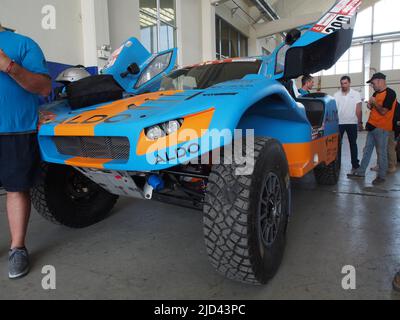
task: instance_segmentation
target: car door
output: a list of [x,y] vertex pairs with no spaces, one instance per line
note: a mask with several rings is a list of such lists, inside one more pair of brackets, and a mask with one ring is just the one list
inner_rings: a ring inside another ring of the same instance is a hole
[[126,42],[112,54],[107,64],[101,73],[113,75],[115,79],[128,94],[137,94],[145,90],[148,92],[159,90],[159,84],[163,75],[172,71],[176,65],[177,57],[177,48],[164,51],[156,54],[152,54],[141,44],[139,40],[135,38],[131,38]]
[[285,43],[278,47],[272,55],[272,62],[269,66],[268,73],[269,77],[277,80],[281,79],[288,80],[296,78],[302,75],[311,74],[324,70],[330,69],[350,47],[352,43],[353,32],[358,10],[362,2],[361,0],[340,0],[314,25],[304,27],[298,38],[292,42],[287,39]]

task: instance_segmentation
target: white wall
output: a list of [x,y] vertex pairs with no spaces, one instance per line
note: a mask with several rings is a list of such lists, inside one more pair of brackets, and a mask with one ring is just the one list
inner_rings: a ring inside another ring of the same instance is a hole
[[[177,0],[177,45],[179,49],[179,65],[189,65],[203,61],[202,29],[203,25],[202,20],[202,1],[198,0]],[[111,45],[113,49],[118,48],[124,41],[133,36],[140,39],[139,4],[139,0],[108,0],[110,35]]]
[[[74,65],[83,63],[83,47],[81,19],[80,15],[81,11],[80,0],[37,0],[33,1],[19,0],[0,0],[0,20],[3,25],[17,30],[17,32],[33,38],[40,45],[46,56],[47,60],[57,62]],[[43,16],[41,11],[44,5],[53,5],[56,9],[56,30],[44,30],[41,25]]]
[[[102,64],[102,61],[97,59],[97,50],[101,45],[110,44],[113,50],[118,48],[124,41],[133,36],[140,39],[139,0],[37,0],[33,1],[21,0],[0,0],[0,20],[4,25],[15,29],[20,33],[27,35],[39,43],[45,53],[47,60],[57,62],[74,65],[79,64]],[[211,6],[209,0],[177,0],[177,43],[179,50],[179,64],[187,65],[215,58],[215,17],[216,13],[247,36],[251,36],[251,29],[244,13],[238,10],[233,16],[231,12],[232,3],[223,4],[215,8]],[[56,9],[57,28],[53,30],[45,30],[40,26],[43,16],[41,12],[43,5],[53,5]],[[249,50],[255,54],[259,54],[256,50],[255,39],[250,38],[249,44],[254,46],[254,50]],[[242,0],[237,0],[245,10],[251,11]],[[85,24],[81,19],[85,15]]]
[[202,52],[203,48],[202,41],[202,4],[200,0],[177,0],[177,17],[178,37],[179,59],[179,65],[188,65],[197,63],[203,61],[203,56]]
[[139,0],[108,0],[109,19],[110,35],[111,45],[114,50],[118,48],[124,42],[131,37],[135,37],[140,39],[139,7]]
[[329,8],[333,6],[336,0],[325,0],[321,1],[309,0],[296,0],[282,1],[280,0],[275,3],[273,7],[277,12],[281,18],[287,18],[295,16],[303,16],[301,15],[317,12],[326,12]]

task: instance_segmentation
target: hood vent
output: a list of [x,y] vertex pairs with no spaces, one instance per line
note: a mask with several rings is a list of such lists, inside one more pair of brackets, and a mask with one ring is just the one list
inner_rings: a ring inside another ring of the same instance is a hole
[[203,94],[203,96],[234,96],[238,94],[237,92],[235,93],[211,93]]

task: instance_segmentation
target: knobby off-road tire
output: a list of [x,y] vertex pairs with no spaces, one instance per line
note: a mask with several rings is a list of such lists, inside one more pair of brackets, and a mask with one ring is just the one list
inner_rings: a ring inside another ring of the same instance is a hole
[[314,175],[316,180],[319,185],[322,185],[333,186],[337,184],[339,180],[341,168],[341,150],[339,147],[339,153],[338,151],[337,157],[335,161],[328,165],[322,164],[315,168],[314,171]]
[[251,284],[265,284],[275,275],[282,261],[286,239],[286,232],[290,210],[290,179],[287,160],[281,144],[276,140],[265,138],[255,138],[254,169],[252,175],[237,175],[236,170],[239,166],[235,164],[231,165],[214,165],[210,176],[205,199],[204,212],[204,232],[206,248],[212,265],[222,274],[230,279]]
[[90,226],[105,219],[109,214],[119,197],[111,194],[87,178],[72,167],[68,166],[48,164],[42,164],[42,178],[40,182],[32,191],[32,203],[35,209],[46,219],[54,223],[64,225],[71,228],[82,228]]

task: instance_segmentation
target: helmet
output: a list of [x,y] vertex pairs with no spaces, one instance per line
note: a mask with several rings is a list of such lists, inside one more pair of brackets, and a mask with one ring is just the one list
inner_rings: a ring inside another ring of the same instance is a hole
[[65,70],[61,73],[60,73],[56,79],[56,81],[61,83],[66,84],[80,80],[84,78],[90,77],[92,75],[82,66],[78,66],[76,67],[72,67]]

